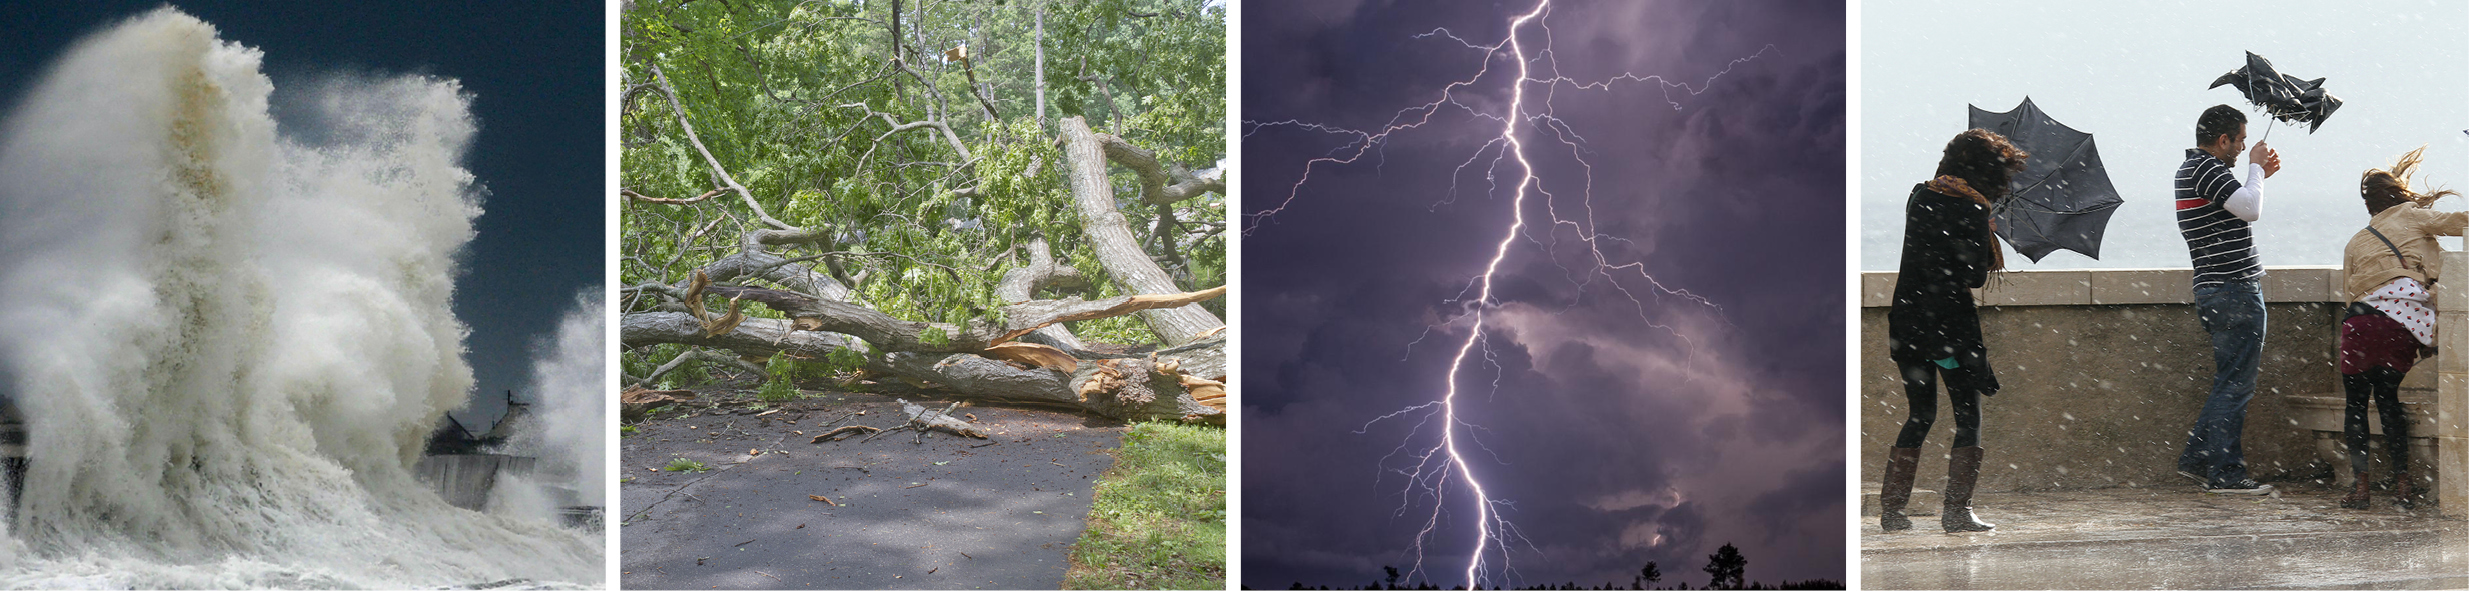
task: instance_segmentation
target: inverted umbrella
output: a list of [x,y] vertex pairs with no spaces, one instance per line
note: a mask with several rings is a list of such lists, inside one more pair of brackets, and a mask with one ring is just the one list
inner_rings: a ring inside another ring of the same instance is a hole
[[2276,71],[2268,60],[2251,52],[2246,52],[2247,64],[2216,79],[2208,88],[2231,85],[2241,90],[2248,101],[2263,109],[2275,119],[2295,124],[2308,122],[2310,134],[2317,129],[2329,115],[2344,103],[2340,99],[2325,92],[2322,86],[2326,79],[2302,80]]
[[2028,97],[2013,110],[1997,113],[1969,106],[1969,127],[1986,129],[2004,136],[2029,155],[2022,170],[2010,179],[2009,198],[1996,208],[1997,231],[2016,251],[2036,262],[2058,249],[2072,250],[2097,260],[2108,220],[2122,201],[2109,179],[2090,134],[2075,130],[2047,116]]

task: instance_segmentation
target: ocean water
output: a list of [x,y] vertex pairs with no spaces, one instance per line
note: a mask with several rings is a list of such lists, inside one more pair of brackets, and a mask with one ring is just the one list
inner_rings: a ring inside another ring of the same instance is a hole
[[559,508],[578,505],[602,506],[606,489],[605,450],[606,441],[606,361],[605,298],[602,289],[596,286],[579,291],[553,338],[535,346],[533,374],[526,392],[536,396],[529,422],[501,452],[539,459],[533,474],[517,478],[520,484],[511,487],[501,480],[491,510],[530,518],[555,519]]
[[[454,80],[423,76],[363,78],[320,85],[301,121],[276,121],[267,106],[274,88],[255,49],[220,39],[214,26],[165,7],[84,38],[56,62],[0,125],[0,309],[0,382],[27,418],[30,468],[0,550],[0,588],[119,587],[437,588],[520,580],[537,587],[597,586],[605,551],[600,536],[532,516],[448,506],[409,470],[440,415],[462,404],[473,383],[461,343],[468,329],[451,313],[457,252],[471,239],[483,188],[459,163],[476,130],[467,95]],[[290,140],[305,130],[322,139],[312,144]]]

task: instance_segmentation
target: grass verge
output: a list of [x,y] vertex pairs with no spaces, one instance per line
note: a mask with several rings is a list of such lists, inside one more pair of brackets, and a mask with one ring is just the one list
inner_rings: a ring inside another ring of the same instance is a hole
[[1063,589],[1224,589],[1226,568],[1226,449],[1224,428],[1153,422],[1136,425],[1124,436],[1114,465],[1097,484],[1086,531],[1074,547]]

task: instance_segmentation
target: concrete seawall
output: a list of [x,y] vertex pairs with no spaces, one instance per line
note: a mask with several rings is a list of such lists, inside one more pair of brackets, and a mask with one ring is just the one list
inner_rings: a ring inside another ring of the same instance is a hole
[[460,454],[456,455],[423,455],[415,466],[415,474],[424,482],[431,484],[449,504],[467,509],[482,510],[486,508],[490,495],[501,474],[528,474],[533,470],[536,458],[493,454]]
[[[2194,485],[2174,472],[2174,461],[2205,398],[2213,373],[2211,346],[2191,299],[2191,272],[2184,268],[2001,272],[1979,295],[1984,335],[2004,390],[1983,403],[1984,491],[2017,491]],[[2263,285],[2268,312],[2265,358],[2245,426],[2244,447],[2250,469],[2258,479],[2283,481],[2331,477],[2346,482],[2346,463],[2337,462],[2340,386],[2334,358],[2344,299],[2338,293],[2338,267],[2270,267]],[[1872,487],[1881,476],[1884,456],[1907,413],[1901,382],[1886,351],[1886,319],[1895,273],[1866,271],[1861,277],[1860,406],[1862,479]],[[2414,470],[2424,475],[2437,467],[2436,361],[2428,360],[2412,373],[2402,395],[2416,417]],[[1938,422],[1924,450],[1918,485],[1932,489],[1943,482],[1943,460],[1954,422],[1941,394]]]

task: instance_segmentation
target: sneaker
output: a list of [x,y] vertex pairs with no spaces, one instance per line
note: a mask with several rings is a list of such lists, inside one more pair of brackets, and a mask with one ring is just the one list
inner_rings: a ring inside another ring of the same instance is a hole
[[2209,488],[2210,482],[2208,478],[2198,475],[2191,469],[2182,469],[2177,470],[2177,474],[2188,478],[2194,481],[2201,488]]
[[2271,494],[2275,488],[2270,485],[2259,483],[2249,479],[2240,479],[2236,481],[2208,484],[2205,488],[2206,492],[2221,494],[2263,495]]

